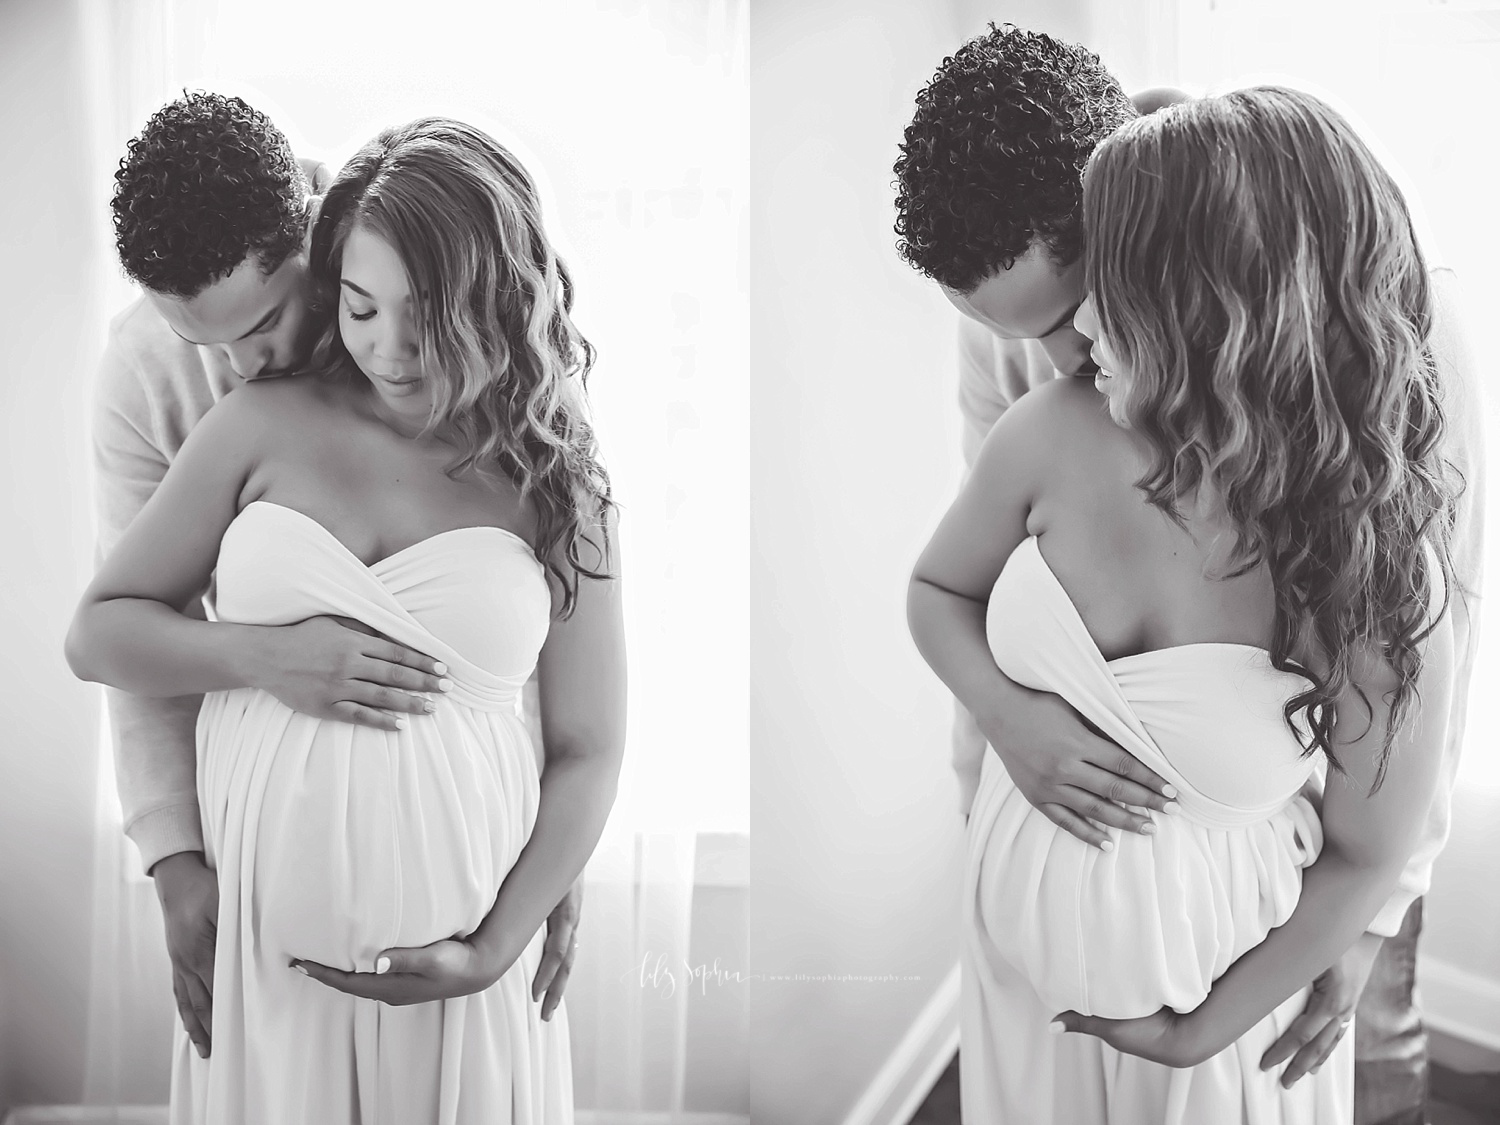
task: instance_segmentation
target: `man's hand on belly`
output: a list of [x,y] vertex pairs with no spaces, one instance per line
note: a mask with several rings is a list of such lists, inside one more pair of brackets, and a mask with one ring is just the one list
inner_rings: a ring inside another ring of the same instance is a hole
[[390,730],[399,729],[406,722],[399,713],[427,713],[433,706],[425,693],[440,693],[450,689],[445,666],[426,655],[384,637],[362,623],[346,618],[314,617],[292,625],[259,627],[248,634],[250,641],[243,656],[247,685],[265,690],[289,708],[319,718]]
[[213,970],[217,927],[218,887],[216,872],[208,867],[201,852],[179,852],[159,860],[151,869],[164,917],[167,946],[173,974],[173,992],[187,1034],[202,1058],[210,1055]]

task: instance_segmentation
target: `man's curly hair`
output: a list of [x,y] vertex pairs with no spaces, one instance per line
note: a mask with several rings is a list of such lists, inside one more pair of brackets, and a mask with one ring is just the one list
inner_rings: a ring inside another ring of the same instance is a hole
[[969,41],[943,63],[930,83],[921,91],[896,164],[898,250],[908,263],[947,287],[966,294],[1040,242],[1060,265],[1072,264],[1082,252],[1082,170],[1097,144],[1138,113],[1120,85],[1093,53],[1039,33],[991,23],[988,32]]
[[116,172],[112,207],[118,255],[127,275],[151,291],[181,298],[192,297],[230,273],[253,252],[266,274],[274,271],[302,246],[307,226],[307,183],[284,135],[261,113],[238,98],[205,92],[184,92],[183,96],[156,111],[130,145]]

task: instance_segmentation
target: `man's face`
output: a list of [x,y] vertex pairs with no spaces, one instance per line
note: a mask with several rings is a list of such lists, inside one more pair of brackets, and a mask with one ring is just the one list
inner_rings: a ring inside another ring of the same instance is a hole
[[312,285],[305,251],[300,251],[267,276],[253,253],[231,272],[193,298],[178,298],[148,291],[147,296],[175,333],[185,340],[223,354],[236,374],[246,380],[286,375],[302,367],[315,341],[319,325],[307,308]]
[[989,328],[1003,339],[1037,339],[1061,375],[1093,376],[1097,369],[1089,354],[1091,342],[1074,328],[1073,319],[1085,297],[1082,258],[1067,267],[1058,266],[1044,247],[1035,244],[1008,269],[1000,270],[967,294],[943,287],[944,294],[959,311]]

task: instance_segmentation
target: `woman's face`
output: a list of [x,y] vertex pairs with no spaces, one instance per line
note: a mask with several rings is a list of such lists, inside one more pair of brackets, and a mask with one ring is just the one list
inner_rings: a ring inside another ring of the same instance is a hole
[[1114,354],[1100,327],[1091,294],[1088,294],[1074,316],[1074,327],[1082,335],[1093,341],[1090,356],[1099,369],[1094,379],[1096,388],[1107,397],[1111,418],[1119,425],[1129,428],[1124,406],[1130,383],[1130,372]]
[[360,226],[353,227],[343,247],[339,328],[349,354],[369,381],[382,405],[400,418],[425,423],[431,408],[432,379],[423,374],[420,359],[420,335],[405,267],[393,247],[382,237]]

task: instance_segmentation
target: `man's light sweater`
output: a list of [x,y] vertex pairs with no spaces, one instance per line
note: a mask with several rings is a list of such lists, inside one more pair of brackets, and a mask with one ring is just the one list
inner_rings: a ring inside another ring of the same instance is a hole
[[[104,558],[156,489],[189,432],[216,401],[240,382],[221,355],[180,339],[143,296],[112,320],[94,394],[93,428],[98,559]],[[125,832],[135,842],[147,872],[160,859],[177,852],[204,849],[196,786],[195,728],[201,696],[149,700],[109,688],[107,697]]]

